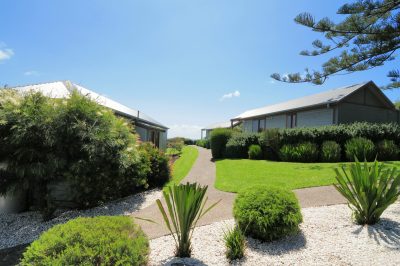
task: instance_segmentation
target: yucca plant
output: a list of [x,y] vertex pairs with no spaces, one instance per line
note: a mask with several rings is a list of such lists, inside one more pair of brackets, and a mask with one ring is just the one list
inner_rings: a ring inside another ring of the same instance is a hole
[[245,236],[241,229],[236,225],[231,229],[226,230],[228,231],[224,231],[224,240],[226,248],[226,257],[231,261],[243,258],[245,250],[246,240]]
[[176,246],[176,251],[175,255],[178,257],[190,257],[192,249],[191,244],[191,240],[195,226],[200,218],[202,217],[216,205],[219,201],[205,209],[205,206],[208,199],[205,195],[208,187],[206,186],[202,187],[196,183],[191,184],[187,183],[187,184],[176,185],[168,187],[167,191],[163,191],[163,193],[167,207],[165,208],[160,200],[157,200],[157,204],[167,227],[174,239]]
[[343,165],[342,167],[342,172],[335,168],[337,184],[335,184],[336,189],[348,200],[349,207],[353,210],[353,214],[355,219],[358,224],[374,224],[379,221],[381,215],[388,207],[396,201],[400,194],[400,174],[396,168],[383,169],[383,164],[379,164],[377,160],[375,160],[370,167],[366,161],[362,164],[355,157],[355,163],[351,164],[348,173]]

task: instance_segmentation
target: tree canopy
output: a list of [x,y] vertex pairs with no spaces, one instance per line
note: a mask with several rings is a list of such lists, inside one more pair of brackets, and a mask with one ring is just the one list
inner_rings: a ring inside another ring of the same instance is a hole
[[[396,53],[400,48],[400,0],[359,0],[352,3],[345,4],[338,9],[337,13],[346,17],[343,20],[337,23],[326,17],[318,21],[309,13],[304,13],[300,14],[295,18],[295,22],[299,24],[307,27],[316,32],[320,32],[324,35],[325,41],[315,40],[312,44],[314,50],[303,50],[300,54],[304,56],[319,56],[325,54],[335,54],[323,64],[321,70],[313,70],[305,69],[305,74],[297,73],[282,75],[275,73],[270,76],[275,79],[283,82],[296,83],[309,82],[319,85],[324,83],[326,79],[333,75],[344,74],[367,70],[382,66],[388,61],[397,60]],[[384,88],[387,89],[400,88],[400,73],[399,69],[390,70],[387,75],[390,81]]]

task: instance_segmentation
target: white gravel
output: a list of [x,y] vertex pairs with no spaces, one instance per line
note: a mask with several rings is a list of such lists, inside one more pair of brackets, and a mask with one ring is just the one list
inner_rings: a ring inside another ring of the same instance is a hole
[[[301,227],[301,233],[296,236],[289,237],[283,240],[270,243],[262,243],[253,239],[248,239],[245,259],[232,263],[236,265],[400,265],[400,203],[395,203],[383,214],[382,219],[376,226],[361,226],[354,224],[351,220],[351,213],[347,205],[337,205],[324,207],[306,208],[302,209],[304,221]],[[150,241],[151,253],[151,265],[173,265],[178,262],[184,265],[229,265],[224,253],[223,230],[234,225],[233,219],[215,223],[205,226],[196,228],[193,238],[193,259],[182,259],[174,258],[174,243],[171,235],[155,239]]]
[[22,244],[29,243],[37,239],[42,232],[57,224],[64,223],[71,219],[81,216],[87,217],[105,215],[128,215],[136,211],[144,208],[152,204],[163,195],[161,189],[154,189],[114,201],[109,203],[92,209],[81,210],[58,211],[54,214],[58,217],[44,223],[39,212],[27,212],[16,214],[0,214],[0,249],[11,247]]

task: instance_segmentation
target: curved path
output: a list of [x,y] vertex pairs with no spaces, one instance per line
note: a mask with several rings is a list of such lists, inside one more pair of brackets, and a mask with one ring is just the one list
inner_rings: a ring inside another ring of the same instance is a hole
[[[207,185],[208,189],[207,193],[209,205],[221,199],[219,204],[209,212],[199,221],[198,226],[204,225],[219,221],[230,219],[232,218],[232,212],[233,202],[236,194],[220,191],[214,188],[214,184],[216,176],[216,169],[215,164],[212,160],[211,151],[203,148],[197,147],[199,151],[199,155],[197,159],[189,173],[181,183],[191,182],[190,183],[196,182],[202,185]],[[346,202],[342,196],[337,192],[333,186],[327,186],[323,187],[318,187],[294,190],[299,200],[301,207],[311,207],[337,204],[341,204]],[[165,235],[169,233],[165,226],[161,215],[156,204],[152,205],[132,214],[133,217],[137,217],[150,219],[158,223],[158,224],[136,219],[136,223],[140,224],[145,233],[152,239]],[[163,201],[164,207],[165,202]]]

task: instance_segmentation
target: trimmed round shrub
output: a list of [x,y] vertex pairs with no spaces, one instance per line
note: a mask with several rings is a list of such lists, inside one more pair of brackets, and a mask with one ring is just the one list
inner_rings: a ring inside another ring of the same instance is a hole
[[253,160],[257,160],[262,159],[263,156],[261,147],[258,145],[252,145],[249,147],[248,154],[248,158]]
[[237,196],[234,203],[234,217],[238,225],[246,235],[264,241],[269,241],[276,240],[288,235],[296,234],[299,230],[299,225],[302,221],[302,216],[297,198],[292,191],[280,188],[268,187],[253,187],[240,192]]
[[215,129],[211,132],[210,143],[212,155],[214,159],[218,159],[223,158],[223,157],[225,153],[225,148],[228,141],[232,135],[232,129],[218,128],[216,129]]
[[386,139],[377,143],[376,147],[378,160],[383,161],[397,160],[399,153],[399,148],[395,143],[393,140],[386,140]]
[[146,265],[148,261],[149,247],[149,242],[147,237],[140,228],[140,227],[133,222],[132,218],[124,216],[100,216],[92,218],[78,218],[70,221],[64,224],[57,225],[42,234],[39,239],[33,242],[24,253],[21,261],[21,265]]
[[162,186],[170,180],[171,174],[170,175],[169,159],[167,155],[166,155],[151,143],[147,142],[141,144],[140,148],[143,153],[143,156],[145,156],[149,162],[150,166],[149,170],[147,174],[147,183],[151,186]]
[[375,147],[374,143],[370,140],[365,138],[359,137],[355,138],[353,138],[347,141],[345,145],[345,149],[346,157],[349,161],[354,161],[356,157],[360,161],[368,160],[366,161],[373,161],[375,158],[376,154]]
[[314,162],[318,160],[318,147],[316,144],[309,142],[305,142],[303,143],[296,144],[292,145],[293,144],[287,144],[281,147],[280,152],[280,158],[282,161],[293,162]]
[[321,161],[324,162],[336,162],[340,161],[341,157],[341,148],[339,144],[334,141],[324,141],[321,147]]

